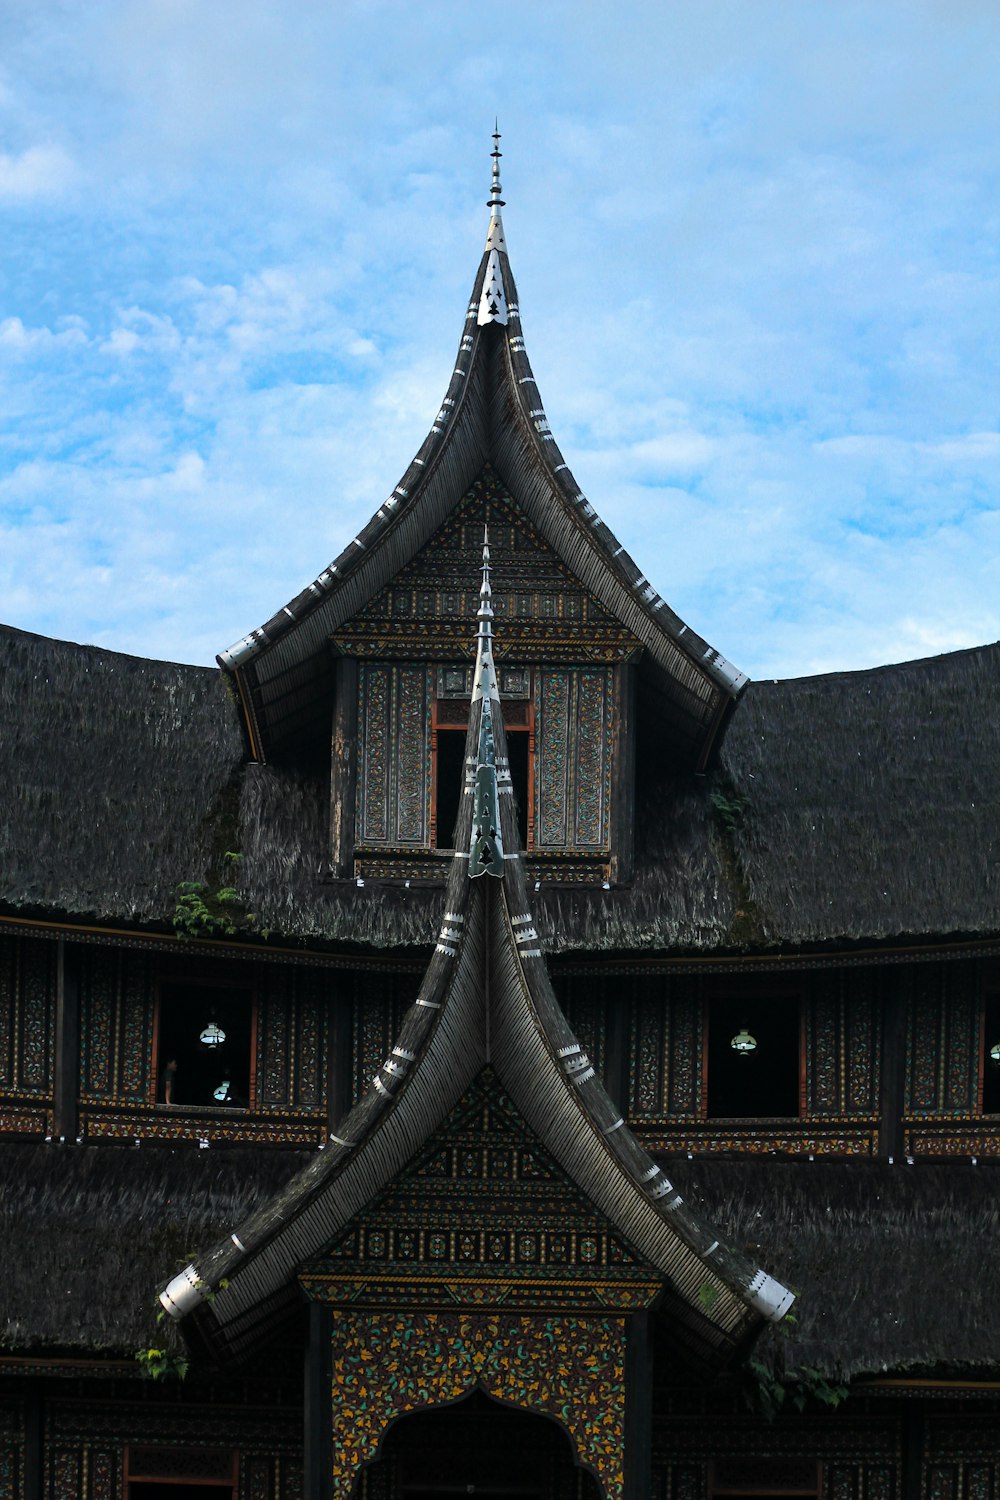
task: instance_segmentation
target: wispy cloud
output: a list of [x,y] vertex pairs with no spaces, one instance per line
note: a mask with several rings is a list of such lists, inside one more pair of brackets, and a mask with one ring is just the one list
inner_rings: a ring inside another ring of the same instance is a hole
[[255,0],[113,0],[99,7],[13,7],[0,18],[0,497],[0,610],[12,624],[150,654],[205,661],[276,609],[333,556],[390,489],[426,431],[447,381],[484,229],[487,137],[496,109],[504,129],[508,232],[532,360],[556,435],[588,494],[678,612],[751,674],[781,675],[867,664],[1000,637],[1000,382],[1000,116],[994,66],[1000,21],[995,6],[853,1],[825,8],[778,0],[693,7],[509,4],[503,29],[486,40],[475,8],[428,4]]

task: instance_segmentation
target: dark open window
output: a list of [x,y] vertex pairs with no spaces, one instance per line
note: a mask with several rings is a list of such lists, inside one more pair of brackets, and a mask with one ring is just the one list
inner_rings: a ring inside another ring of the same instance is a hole
[[800,1003],[797,996],[760,994],[748,997],[719,996],[708,1001],[706,1034],[707,1112],[708,1118],[774,1118],[797,1117],[800,1112],[801,1040]]
[[435,793],[436,825],[436,844],[438,848],[449,849],[454,847],[454,830],[457,822],[463,787],[464,755],[467,729],[446,729],[438,727],[436,739]]
[[245,1108],[250,1107],[254,1013],[253,993],[246,987],[209,983],[170,982],[160,984],[158,996],[156,1066],[157,1102],[186,1107]]
[[984,1011],[983,1050],[983,1074],[982,1109],[984,1114],[1000,1114],[1000,990],[987,994]]
[[[452,700],[445,696],[449,683],[449,668],[442,671],[439,695],[433,710],[432,775],[434,847],[444,850],[454,848],[454,833],[463,794],[465,766],[464,762],[469,710],[468,699]],[[533,847],[532,792],[532,708],[529,698],[503,700],[503,712],[521,848],[526,851]],[[530,672],[527,668],[505,669],[508,689],[527,695],[530,690]],[[465,676],[458,682],[457,674],[467,669],[456,669],[456,693],[465,682]]]

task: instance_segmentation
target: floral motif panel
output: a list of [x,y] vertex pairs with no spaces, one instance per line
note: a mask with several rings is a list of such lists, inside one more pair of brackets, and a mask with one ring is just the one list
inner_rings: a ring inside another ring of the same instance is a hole
[[476,1388],[503,1402],[549,1415],[561,1423],[573,1443],[579,1462],[594,1471],[608,1500],[619,1500],[623,1492],[623,1460],[625,1429],[625,1319],[621,1317],[525,1316],[458,1311],[369,1313],[334,1311],[332,1334],[332,1406],[334,1495],[348,1500],[360,1468],[377,1457],[381,1440],[390,1422],[410,1411],[456,1400]]

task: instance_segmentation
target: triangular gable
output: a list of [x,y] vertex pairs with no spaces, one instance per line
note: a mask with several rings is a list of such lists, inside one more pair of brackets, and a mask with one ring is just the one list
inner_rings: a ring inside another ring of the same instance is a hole
[[[691,769],[704,769],[746,678],[673,612],[603,521],[574,478],[552,434],[525,349],[516,290],[496,204],[447,392],[423,444],[400,480],[363,529],[319,576],[263,625],[218,657],[221,667],[233,674],[244,712],[252,755],[263,760],[287,747],[328,733],[333,677],[328,640],[386,587],[446,521],[487,463],[492,465],[540,534],[620,625],[635,635],[644,646],[643,672],[669,714],[672,756]],[[505,301],[482,295],[499,278]]]
[[328,1250],[303,1268],[298,1279],[310,1297],[330,1304],[370,1307],[503,1305],[507,1311],[532,1309],[631,1310],[648,1305],[662,1288],[662,1278],[635,1253],[607,1218],[596,1211],[523,1118],[491,1068],[487,1067],[399,1176],[364,1211]]
[[502,627],[502,660],[614,661],[639,655],[643,644],[584,586],[515,501],[491,467],[487,466],[437,532],[387,586],[333,634],[332,640],[340,651],[352,656],[469,658],[478,587],[475,583],[484,532],[488,526],[490,538],[493,609]]

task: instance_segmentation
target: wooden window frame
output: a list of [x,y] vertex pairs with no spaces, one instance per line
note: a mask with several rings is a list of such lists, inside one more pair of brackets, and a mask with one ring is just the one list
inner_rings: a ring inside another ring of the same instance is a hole
[[[430,794],[429,831],[431,850],[446,852],[438,842],[437,819],[438,753],[438,730],[448,733],[467,732],[469,714],[471,707],[470,701],[454,697],[442,698],[435,696],[431,706]],[[527,802],[526,815],[527,843],[525,853],[533,853],[535,849],[535,707],[533,693],[525,698],[510,700],[510,704],[524,705],[526,724],[509,723],[506,712],[503,717],[506,736],[525,734],[528,736],[527,775]],[[455,704],[463,704],[465,711],[464,725],[455,721]],[[500,706],[505,710],[509,705],[505,699]],[[447,712],[442,711],[447,704]]]
[[[154,1003],[152,1029],[152,1059],[147,1102],[159,1110],[169,1111],[171,1116],[193,1114],[210,1118],[229,1116],[244,1118],[256,1112],[259,1106],[257,1082],[260,999],[258,986],[254,979],[234,979],[211,973],[193,972],[176,976],[166,973],[158,974],[154,981]],[[219,1105],[167,1105],[158,1098],[161,1072],[160,1047],[160,1025],[163,988],[186,985],[222,990],[242,990],[249,993],[251,1006],[248,1081],[248,1102],[247,1106]]]
[[[979,1007],[978,1050],[977,1115],[985,1121],[1000,1121],[1000,1108],[988,1112],[984,1109],[988,1068],[1000,1066],[992,1063],[989,1057],[989,1049],[1000,1036],[1000,970],[991,967],[984,976]],[[987,1029],[988,1018],[991,1011],[995,1012],[993,1026]]]
[[[808,1118],[806,1012],[806,994],[802,984],[782,977],[762,976],[739,984],[726,983],[723,979],[707,982],[702,995],[701,1008],[702,1016],[700,1100],[700,1121],[703,1125],[754,1119],[773,1121],[802,1121]],[[709,1047],[711,1010],[713,1003],[722,1001],[735,1002],[745,999],[749,1006],[768,998],[777,998],[798,1003],[798,1111],[796,1115],[773,1116],[717,1116],[709,1114]]]

